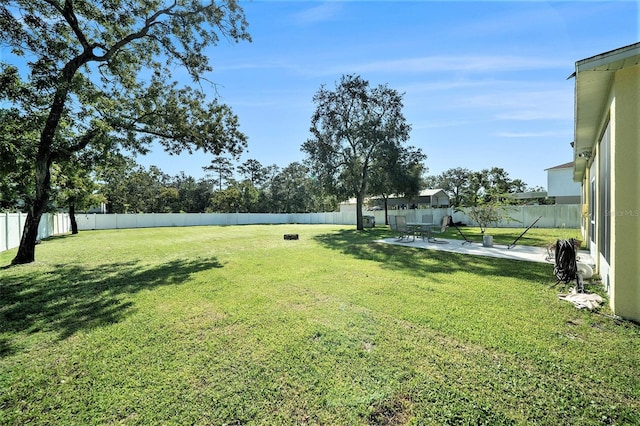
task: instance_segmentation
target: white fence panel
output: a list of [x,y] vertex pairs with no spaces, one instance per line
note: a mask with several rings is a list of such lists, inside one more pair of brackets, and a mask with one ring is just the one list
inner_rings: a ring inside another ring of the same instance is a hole
[[[508,207],[506,213],[510,218],[490,226],[501,227],[528,227],[540,217],[534,227],[541,228],[580,228],[581,208],[580,204],[572,204],[570,205],[550,205],[528,206],[516,206]],[[454,212],[452,216],[454,221],[459,221],[474,226],[478,226],[478,224],[472,220],[466,212]]]
[[[504,227],[525,228],[529,226],[541,216],[535,227],[540,228],[580,228],[581,219],[581,204],[569,204],[567,205],[512,206],[507,208],[508,219],[491,225],[493,227]],[[421,222],[423,214],[432,214],[434,223],[441,223],[443,215],[451,215],[454,222],[460,222],[472,226],[479,226],[470,217],[465,209],[459,211],[449,208],[443,209],[423,209],[389,210],[388,215],[402,215],[407,217],[407,222]],[[377,224],[385,224],[384,211],[368,211],[364,214],[374,216]]]
[[96,223],[97,215],[93,214],[77,214],[76,217],[76,221],[79,229],[90,230],[96,229]]
[[64,213],[62,214],[57,214],[53,215],[53,225],[52,235],[60,235],[71,231],[70,218],[68,214]]
[[8,219],[5,214],[4,214],[0,216],[0,252],[3,251],[7,250],[8,242],[7,243],[8,238],[9,228]]
[[2,215],[0,236],[2,240],[0,243],[0,250],[3,251],[19,246],[22,233],[26,220],[26,213],[3,213]]
[[[95,218],[95,229],[99,230],[102,229],[117,229],[117,214],[111,215],[99,214],[101,215],[94,214]],[[79,229],[81,229],[79,224]]]
[[[27,213],[2,213],[0,216],[0,252],[14,248],[19,246],[26,221]],[[42,239],[57,235],[63,234],[70,231],[70,223],[68,214],[61,213],[57,214],[44,214],[41,219],[38,228],[38,233],[37,238]]]
[[17,247],[19,244],[22,232],[26,218],[26,214],[18,213],[3,213],[0,217],[0,251],[4,251],[11,248]]
[[294,214],[282,213],[208,213],[144,214],[81,214],[76,216],[79,230],[93,230],[150,227],[196,226],[207,225],[223,225],[276,224],[330,224],[355,225],[356,221],[355,214],[350,212],[328,212],[324,213],[298,213]]
[[[75,215],[79,230],[91,230],[150,227],[168,227],[214,225],[277,224],[325,224],[356,225],[356,216],[354,211],[338,212],[286,214],[254,213],[192,213],[122,214],[81,214]],[[519,206],[510,207],[508,212],[511,219],[490,226],[503,227],[529,227],[538,217],[542,216],[535,226],[541,228],[579,228],[581,221],[581,204],[567,205]],[[26,219],[26,213],[1,213],[0,218],[0,251],[18,247]],[[409,209],[405,210],[389,210],[388,215],[405,215],[408,222],[421,222],[423,214],[432,214],[434,223],[440,223],[444,215],[451,215],[454,221],[473,226],[477,226],[464,211],[455,211],[451,209]],[[45,238],[70,232],[70,223],[68,214],[44,214],[38,229],[38,238]],[[385,211],[365,211],[363,215],[374,216],[377,225],[385,225]]]

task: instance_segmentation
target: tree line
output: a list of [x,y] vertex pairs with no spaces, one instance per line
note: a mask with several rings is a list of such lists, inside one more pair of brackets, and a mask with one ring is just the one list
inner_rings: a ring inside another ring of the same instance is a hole
[[[250,159],[235,167],[228,157],[217,156],[212,161],[210,166],[205,167],[206,173],[204,177],[197,179],[182,172],[175,176],[166,175],[156,166],[144,167],[129,159],[122,163],[123,168],[115,169],[111,167],[97,175],[100,180],[98,192],[106,206],[107,213],[180,213],[229,212],[252,213],[260,212],[275,213],[291,213],[325,211],[333,211],[337,208],[338,202],[335,196],[327,193],[310,174],[308,167],[298,162],[294,162],[283,168],[274,165],[264,166],[258,160]],[[87,199],[83,207],[88,209],[95,200]]]
[[[542,187],[530,187],[520,179],[512,179],[503,168],[493,167],[476,171],[460,167],[456,167],[447,170],[438,175],[427,176],[424,183],[430,188],[440,188],[449,194],[451,207],[474,207],[480,205],[495,203],[510,204],[517,203],[514,199],[510,198],[510,194],[544,191]],[[549,202],[544,197],[535,201],[539,203]]]

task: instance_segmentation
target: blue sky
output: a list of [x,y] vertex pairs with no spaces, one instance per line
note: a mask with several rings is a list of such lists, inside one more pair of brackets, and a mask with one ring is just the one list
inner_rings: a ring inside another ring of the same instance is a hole
[[[571,161],[573,133],[574,81],[566,78],[574,71],[575,61],[637,42],[640,38],[638,1],[579,2],[517,1],[484,2],[388,1],[310,2],[262,1],[242,1],[253,42],[236,44],[225,41],[210,50],[211,61],[215,69],[210,77],[218,86],[209,92],[233,108],[250,143],[241,161],[253,158],[265,165],[275,164],[282,167],[305,158],[299,147],[309,136],[310,117],[315,109],[311,99],[323,83],[332,89],[343,74],[358,74],[373,85],[386,84],[404,94],[404,114],[412,128],[409,144],[421,148],[428,157],[426,164],[430,174],[438,174],[449,168],[462,167],[478,170],[495,166],[504,168],[512,178],[520,178],[531,186],[546,186],[546,168]],[[166,174],[175,175],[181,171],[198,178],[203,175],[202,167],[211,163],[212,156],[198,152],[191,156],[168,157],[156,149],[150,156],[137,158],[140,163],[158,165]]]

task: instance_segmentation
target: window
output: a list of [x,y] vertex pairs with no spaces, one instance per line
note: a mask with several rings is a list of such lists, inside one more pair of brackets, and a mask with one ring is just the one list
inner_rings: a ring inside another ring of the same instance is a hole
[[609,264],[610,262],[611,217],[612,213],[611,208],[611,172],[610,149],[610,127],[608,123],[600,142],[599,180],[599,193],[600,197],[599,210],[600,224],[599,228],[598,243],[600,248],[600,252]]
[[595,174],[592,173],[591,176],[590,186],[589,209],[589,223],[590,227],[589,234],[591,242],[595,244],[596,240],[596,211],[596,183]]

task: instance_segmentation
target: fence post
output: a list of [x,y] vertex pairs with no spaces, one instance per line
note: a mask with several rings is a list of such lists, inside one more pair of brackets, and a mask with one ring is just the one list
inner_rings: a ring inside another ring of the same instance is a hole
[[9,214],[7,211],[5,214],[5,244],[3,250],[8,250],[9,248]]
[[18,238],[20,242],[22,238],[23,229],[21,215],[23,214],[20,212],[18,212]]

